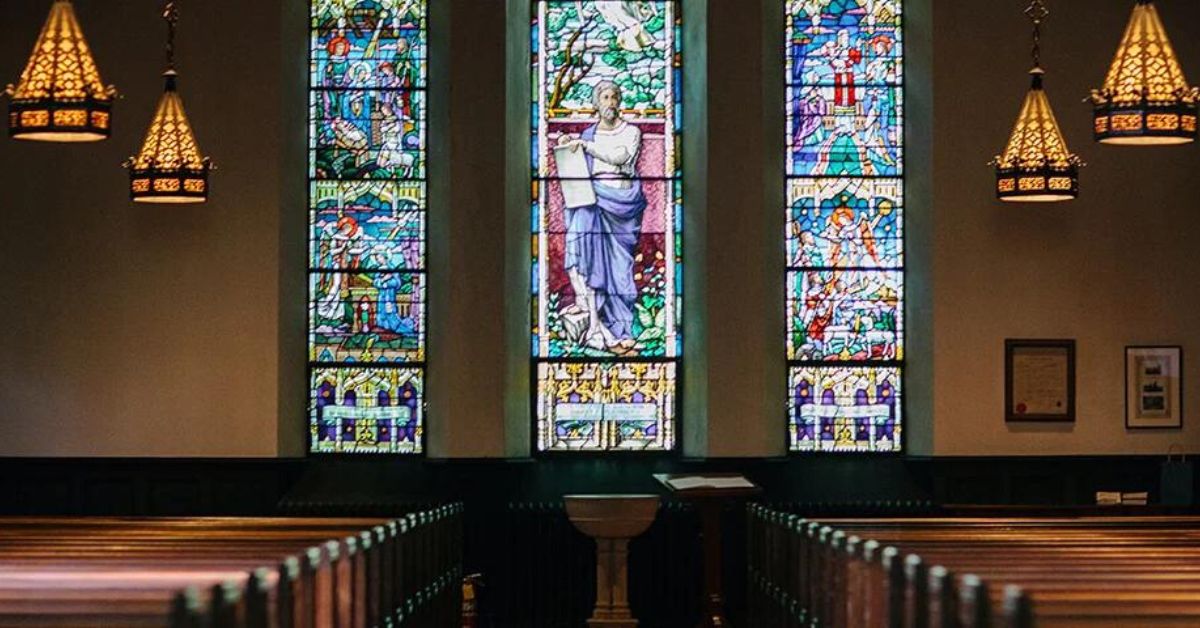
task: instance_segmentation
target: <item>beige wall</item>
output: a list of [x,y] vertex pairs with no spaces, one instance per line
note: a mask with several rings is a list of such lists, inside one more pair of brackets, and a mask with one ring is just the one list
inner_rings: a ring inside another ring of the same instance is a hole
[[[280,114],[278,109],[280,16],[278,2],[184,2],[178,45],[181,90],[204,151],[212,155],[220,169],[213,176],[213,201],[204,206],[134,206],[127,199],[127,175],[120,164],[138,148],[162,85],[164,27],[158,1],[78,2],[77,10],[105,81],[116,84],[124,96],[115,106],[113,138],[103,143],[73,146],[28,144],[0,138],[0,257],[5,276],[0,316],[4,339],[0,355],[0,455],[89,456],[273,456],[277,454],[278,310]],[[51,3],[22,0],[0,6],[0,78],[16,82]]]
[[444,63],[430,63],[432,136],[449,127],[449,132],[433,138],[431,156],[431,216],[446,216],[446,220],[431,220],[430,271],[431,290],[430,325],[428,453],[434,457],[499,457],[505,455],[505,426],[503,421],[505,345],[504,330],[504,249],[505,85],[502,80],[505,64],[505,8],[502,0],[483,3],[458,0],[435,7],[430,25],[449,24],[449,36],[443,31],[434,35],[432,53],[443,51]]
[[[1042,50],[1048,89],[1070,147],[1090,163],[1081,176],[1081,198],[1075,203],[1046,206],[1006,206],[988,197],[990,174],[983,162],[1002,148],[1028,84],[1028,25],[1015,3],[937,1],[935,15],[935,225],[935,451],[939,454],[1077,454],[1161,453],[1174,441],[1200,452],[1200,275],[1196,243],[1200,233],[1200,147],[1168,148],[1103,147],[1091,142],[1089,107],[1080,102],[1102,79],[1133,2],[1053,1]],[[1004,338],[1077,338],[1078,419],[1073,426],[1005,425],[1003,418]],[[1124,345],[1183,344],[1185,355],[1185,430],[1127,432],[1124,428]],[[1200,3],[1187,0],[1163,0],[1157,3],[1191,80],[1200,83]]]
[[[773,168],[758,158],[782,141],[782,132],[772,133],[767,124],[766,86],[762,80],[764,64],[770,63],[763,50],[765,8],[751,3],[713,2],[708,17],[708,147],[707,197],[706,293],[707,339],[708,386],[698,391],[685,387],[683,395],[701,394],[707,397],[706,453],[715,456],[752,456],[784,452],[785,380],[782,316],[773,316],[784,311],[782,246],[748,246],[741,243],[766,243],[781,234],[782,210],[764,211],[769,199],[782,200],[774,191],[783,190],[780,164]],[[781,115],[775,121],[781,131],[784,123]],[[697,417],[684,415],[685,421],[694,421]]]
[[[162,29],[155,0],[79,1],[77,8],[106,79],[122,88],[113,139],[91,146],[39,146],[0,140],[0,262],[7,271],[0,320],[7,341],[0,353],[0,456],[270,456],[303,454],[304,78],[304,45],[303,2],[212,0],[184,4],[180,38],[181,86],[202,146],[218,163],[210,204],[183,208],[133,207],[127,200],[121,161],[136,147],[159,89]],[[911,454],[1065,454],[1158,452],[1177,439],[1200,452],[1197,301],[1191,239],[1200,235],[1196,180],[1200,149],[1101,149],[1090,142],[1084,94],[1101,76],[1130,4],[1074,0],[1054,1],[1045,50],[1049,88],[1072,146],[1089,161],[1080,202],[1050,207],[1004,207],[991,199],[988,159],[1003,143],[1026,84],[1027,26],[1018,6],[981,0],[935,2],[932,22],[924,16],[928,0],[910,0],[909,172],[910,318],[909,438]],[[434,116],[456,121],[432,148],[442,169],[441,197],[431,201],[446,220],[432,225],[431,275],[444,290],[431,295],[430,454],[441,457],[525,455],[529,433],[512,365],[526,362],[503,305],[517,254],[505,254],[504,235],[519,227],[505,211],[510,86],[505,83],[503,0],[448,0],[451,50],[433,92]],[[782,273],[776,224],[780,170],[756,161],[774,146],[773,62],[761,21],[778,10],[745,5],[749,0],[711,0],[706,105],[709,148],[705,184],[703,242],[691,242],[709,298],[703,307],[708,377],[689,376],[688,455],[761,456],[783,453],[783,334],[774,342]],[[1005,337],[1073,337],[1079,340],[1079,421],[1067,428],[1006,428],[1002,415],[1002,346]],[[1186,432],[1126,433],[1123,427],[1123,345],[1156,342],[1184,344],[1189,372]],[[45,14],[47,2],[6,2],[0,29],[0,79],[15,81]],[[1200,82],[1200,7],[1186,0],[1162,0],[1162,10],[1192,78]]]

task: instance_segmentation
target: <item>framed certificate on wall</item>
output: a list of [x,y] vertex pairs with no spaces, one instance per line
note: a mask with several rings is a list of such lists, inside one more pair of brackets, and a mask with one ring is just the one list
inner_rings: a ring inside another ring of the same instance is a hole
[[1076,413],[1075,392],[1075,343],[1074,339],[1054,340],[1030,339],[1007,339],[1005,343],[1005,421],[1074,422]]
[[1126,429],[1182,429],[1183,406],[1182,381],[1183,356],[1181,346],[1160,346],[1156,347],[1130,346],[1125,349],[1126,380],[1125,384],[1126,402]]

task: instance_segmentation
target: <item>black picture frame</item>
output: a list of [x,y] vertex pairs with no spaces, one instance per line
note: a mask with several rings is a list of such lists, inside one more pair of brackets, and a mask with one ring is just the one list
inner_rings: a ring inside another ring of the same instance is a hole
[[[1181,345],[1130,345],[1125,347],[1124,355],[1125,425],[1126,430],[1179,430],[1183,429],[1184,409],[1184,385],[1185,387],[1183,349]],[[1136,353],[1149,351],[1174,354],[1178,371],[1177,376],[1177,386],[1173,396],[1173,403],[1168,407],[1177,408],[1177,414],[1176,421],[1171,424],[1163,424],[1139,425],[1131,423],[1131,392],[1130,388],[1131,374],[1131,359]]]
[[[1054,422],[1073,423],[1076,418],[1076,343],[1074,339],[1005,339],[1005,422]],[[1062,412],[1050,413],[1040,413],[1023,411],[1013,405],[1021,402],[1014,399],[1014,357],[1024,351],[1044,354],[1061,351],[1065,358],[1066,398]]]

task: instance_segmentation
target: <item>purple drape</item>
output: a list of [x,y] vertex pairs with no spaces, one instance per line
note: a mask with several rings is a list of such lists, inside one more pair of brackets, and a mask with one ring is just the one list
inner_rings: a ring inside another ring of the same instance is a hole
[[[615,188],[594,180],[593,185],[597,199],[596,205],[566,209],[567,234],[565,252],[565,268],[569,271],[573,269],[583,276],[595,295],[595,304],[602,322],[619,339],[631,338],[634,305],[638,291],[634,281],[634,258],[640,233],[642,217],[647,204],[640,180],[634,179],[627,188]],[[582,133],[583,140],[593,141],[597,129],[594,124]],[[589,154],[586,160],[591,171],[593,159]]]

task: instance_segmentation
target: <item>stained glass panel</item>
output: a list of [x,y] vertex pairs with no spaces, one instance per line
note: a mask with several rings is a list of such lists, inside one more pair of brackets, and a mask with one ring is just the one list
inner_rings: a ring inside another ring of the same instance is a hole
[[423,179],[425,164],[424,91],[350,90],[314,91],[310,115],[313,125],[310,138],[312,170],[309,175],[322,179]]
[[422,181],[315,181],[310,190],[312,212],[310,219],[310,266],[315,269],[414,270],[424,266],[425,221],[424,208],[425,187]]
[[[860,87],[843,89],[830,86],[797,86],[792,89],[792,105],[789,109],[788,124],[791,131],[788,156],[790,174],[797,176],[896,176],[902,174],[901,145],[903,141],[902,116],[902,87]],[[852,103],[849,94],[856,94]]]
[[792,448],[797,451],[856,452],[885,452],[901,450],[902,405],[900,401],[902,379],[899,367],[811,367],[791,367],[789,380],[790,438]]
[[425,342],[426,166],[427,0],[311,0],[309,125],[309,286],[308,329],[311,382],[310,447],[315,452],[421,453],[422,449]]
[[310,424],[310,442],[313,451],[323,453],[419,453],[422,448],[424,382],[422,369],[382,367],[360,368],[312,368],[311,393],[312,420]]
[[[595,450],[668,449],[674,447],[674,377],[681,352],[682,188],[680,162],[681,95],[680,14],[675,0],[538,0],[534,5],[531,46],[533,87],[532,122],[532,355],[538,361],[536,391],[539,450]],[[557,377],[578,366],[584,386],[627,381],[630,373],[650,372],[661,381],[652,392],[645,383],[641,394],[652,395],[655,401],[632,403],[591,398],[567,402],[554,397],[563,390]]]
[[392,272],[322,272],[311,275],[310,294],[314,300],[310,303],[310,359],[317,362],[418,362],[423,361],[425,308],[424,275]]
[[899,271],[829,271],[808,270],[789,273],[788,282],[790,334],[789,341],[789,359],[824,361],[890,361],[902,359],[902,303],[903,277]]
[[784,0],[786,15],[785,51],[787,212],[787,356],[790,367],[790,447],[795,451],[884,452],[901,450],[900,396],[904,350],[904,136],[903,37],[901,0]]
[[675,362],[591,362],[551,363],[543,362],[538,365],[537,424],[538,440],[546,450],[582,451],[593,450],[617,450],[638,451],[671,449],[674,443]]
[[614,292],[596,292],[600,298],[623,300],[632,304],[627,317],[608,321],[614,334],[634,339],[636,344],[627,351],[588,342],[583,333],[588,329],[589,317],[583,304],[577,302],[569,271],[565,267],[569,259],[568,251],[579,245],[598,246],[608,238],[609,225],[600,220],[587,225],[577,218],[569,226],[560,181],[550,179],[544,183],[543,199],[548,210],[541,236],[545,250],[546,278],[538,283],[546,290],[535,316],[548,332],[540,337],[539,355],[549,357],[675,357],[679,352],[681,340],[678,333],[678,308],[671,287],[677,292],[681,282],[677,280],[679,258],[669,260],[670,250],[680,251],[675,233],[666,232],[663,218],[674,211],[673,207],[679,198],[677,186],[671,180],[636,180],[633,184],[641,186],[646,205],[637,239],[631,249],[632,282],[626,282]]
[[900,33],[901,19],[896,4],[883,0],[856,2],[826,2],[814,0],[794,2],[789,17],[792,27],[788,41],[787,69],[789,82],[795,85],[821,85],[849,87],[853,85],[896,85],[901,83],[903,53]]
[[874,30],[896,32],[900,24],[902,9],[900,0],[785,0],[788,18],[791,22],[792,31],[800,31],[822,29],[868,28]]
[[903,187],[901,179],[849,178],[794,178],[789,181],[788,261],[789,267],[826,268],[901,268],[903,264]]
[[311,83],[314,88],[383,87],[425,87],[427,51],[427,0],[312,0],[311,23]]

